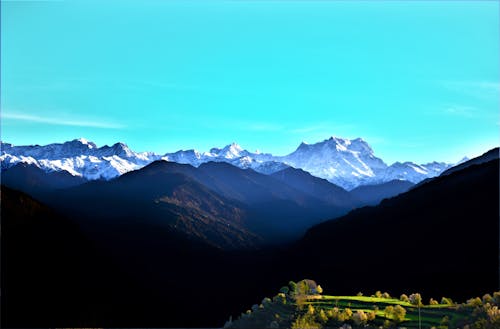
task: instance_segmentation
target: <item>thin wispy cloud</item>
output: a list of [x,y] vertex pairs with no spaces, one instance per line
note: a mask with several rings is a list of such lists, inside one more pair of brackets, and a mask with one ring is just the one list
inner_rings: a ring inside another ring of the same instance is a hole
[[469,106],[451,105],[453,106],[449,106],[444,109],[444,113],[451,115],[464,117],[473,118],[471,117],[476,117],[479,113],[478,109],[474,107]]
[[32,115],[31,114],[7,112],[3,111],[1,114],[2,119],[7,119],[23,121],[31,122],[36,123],[43,123],[53,125],[69,126],[86,127],[96,128],[111,129],[121,129],[126,127],[120,124],[107,122],[99,120],[92,120],[94,121],[65,118],[60,118]]
[[438,82],[441,85],[450,90],[461,93],[478,98],[485,98],[500,97],[500,82],[494,81],[462,81],[446,80]]

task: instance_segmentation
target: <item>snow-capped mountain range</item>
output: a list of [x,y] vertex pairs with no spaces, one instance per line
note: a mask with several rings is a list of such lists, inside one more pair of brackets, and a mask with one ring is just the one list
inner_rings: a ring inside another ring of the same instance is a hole
[[1,153],[0,157],[2,170],[7,169],[20,162],[35,165],[47,171],[66,171],[75,176],[80,176],[90,180],[102,179],[109,180],[130,171],[139,169],[156,160],[165,160],[195,166],[211,161],[228,163],[244,169],[250,168],[264,174],[270,174],[291,167],[299,168],[349,190],[360,185],[384,183],[396,179],[417,183],[427,178],[434,177],[453,165],[442,162],[434,162],[420,165],[409,162],[399,162],[389,165],[376,156],[367,142],[359,138],[353,140],[334,137],[314,144],[301,143],[295,151],[285,156],[276,156],[266,153],[253,153],[243,149],[235,142],[222,148],[213,148],[206,152],[199,152],[195,150],[183,150],[162,155],[150,152],[134,152],[126,145],[120,142],[110,146],[97,147],[94,143],[82,138],[63,143],[58,143],[41,146],[14,146],[8,143],[1,143]]

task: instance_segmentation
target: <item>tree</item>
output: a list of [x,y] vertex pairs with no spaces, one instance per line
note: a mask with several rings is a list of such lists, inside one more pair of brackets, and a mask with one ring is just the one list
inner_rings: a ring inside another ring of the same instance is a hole
[[334,307],[334,308],[327,311],[327,313],[328,317],[335,321],[339,320],[339,318],[340,312],[338,307]]
[[453,305],[453,302],[451,298],[443,297],[442,296],[441,303],[441,304],[446,305]]
[[311,316],[305,315],[303,316],[299,316],[292,324],[291,328],[294,329],[320,329],[321,325],[315,322],[313,318]]
[[444,316],[442,319],[440,325],[441,323],[441,326],[448,328],[449,326],[449,318],[448,316]]
[[367,312],[367,319],[368,321],[372,321],[375,320],[376,316],[376,312],[374,311],[369,311],[371,312]]
[[478,307],[483,305],[482,300],[478,297],[474,298],[472,298],[468,300],[467,301],[467,305],[473,307]]
[[420,294],[418,293],[414,293],[409,296],[409,300],[411,304],[419,306],[422,306],[422,298]]
[[430,298],[429,303],[429,305],[438,305],[438,302],[432,298]]
[[319,322],[324,324],[325,323],[328,321],[328,317],[324,310],[322,308],[317,314],[317,318],[319,321]]
[[337,319],[339,322],[343,322],[348,321],[351,319],[353,313],[351,309],[350,308],[346,308],[341,312],[339,313]]
[[406,294],[402,294],[400,297],[400,300],[404,302],[409,302],[409,299],[407,295]]
[[286,295],[283,293],[279,293],[274,297],[273,298],[273,302],[282,304],[286,304]]
[[297,290],[297,285],[294,281],[290,281],[289,283],[289,287],[290,287],[289,291],[291,295],[295,294]]
[[382,295],[381,291],[376,291],[375,293],[375,297],[380,298],[382,297]]
[[390,305],[388,306],[384,309],[384,315],[386,318],[390,318],[392,319],[394,311],[394,307]]
[[281,293],[288,294],[290,290],[289,287],[285,286],[283,286],[280,290]]
[[385,292],[380,296],[383,298],[390,299],[391,297],[389,293]]
[[357,295],[358,296],[363,296],[363,293],[362,292],[358,292]]
[[482,299],[484,304],[488,303],[493,304],[494,300],[492,296],[490,294],[486,294],[484,295],[483,295]]
[[307,279],[306,279],[299,281],[296,285],[296,293],[299,295],[309,295],[317,290],[317,285],[315,281]]
[[319,284],[316,288],[316,292],[319,294],[322,294],[323,292],[323,290],[321,286]]
[[266,297],[262,300],[263,301],[261,303],[264,307],[270,305],[272,302],[270,298]]
[[352,315],[352,319],[357,326],[358,324],[358,326],[366,324],[368,320],[368,317],[366,313],[362,310],[358,310]]
[[406,314],[406,310],[401,306],[400,305],[396,305],[393,310],[393,320],[397,323],[403,322],[405,318]]

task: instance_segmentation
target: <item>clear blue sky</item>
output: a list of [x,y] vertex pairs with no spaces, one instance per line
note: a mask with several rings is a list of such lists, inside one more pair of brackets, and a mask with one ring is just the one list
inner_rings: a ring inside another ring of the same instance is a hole
[[162,153],[192,148],[203,151],[235,141],[247,149],[283,154],[293,151],[301,141],[313,143],[333,135],[348,138],[362,137],[370,143],[378,156],[390,163],[397,160],[424,162],[434,160],[457,161],[464,155],[476,155],[498,144],[500,139],[499,90],[499,2],[458,1],[356,2],[326,1],[67,1],[1,1],[1,140],[17,144],[43,144],[85,137],[100,145],[123,141],[136,151],[149,150]]

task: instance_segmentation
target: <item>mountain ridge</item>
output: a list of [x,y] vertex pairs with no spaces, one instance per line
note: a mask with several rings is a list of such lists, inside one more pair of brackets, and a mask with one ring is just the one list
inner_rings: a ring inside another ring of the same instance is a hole
[[0,159],[2,164],[2,170],[8,169],[18,163],[29,163],[47,171],[66,171],[75,176],[79,176],[89,180],[105,179],[110,180],[130,171],[139,169],[156,160],[165,160],[197,167],[206,162],[226,162],[243,169],[249,168],[264,174],[271,174],[290,167],[301,169],[317,177],[325,179],[345,189],[350,190],[358,186],[384,183],[395,179],[408,181],[415,184],[427,178],[435,177],[452,165],[442,162],[433,162],[426,164],[416,164],[412,162],[399,162],[389,165],[375,155],[370,145],[363,138],[350,139],[332,137],[314,144],[301,143],[296,150],[286,156],[276,156],[268,153],[250,152],[233,142],[222,148],[211,148],[209,152],[200,152],[196,150],[181,150],[171,153],[159,154],[151,152],[134,152],[126,144],[119,142],[111,146],[105,145],[99,148],[95,143],[82,138],[62,143],[56,143],[45,145],[16,146],[2,142]]

